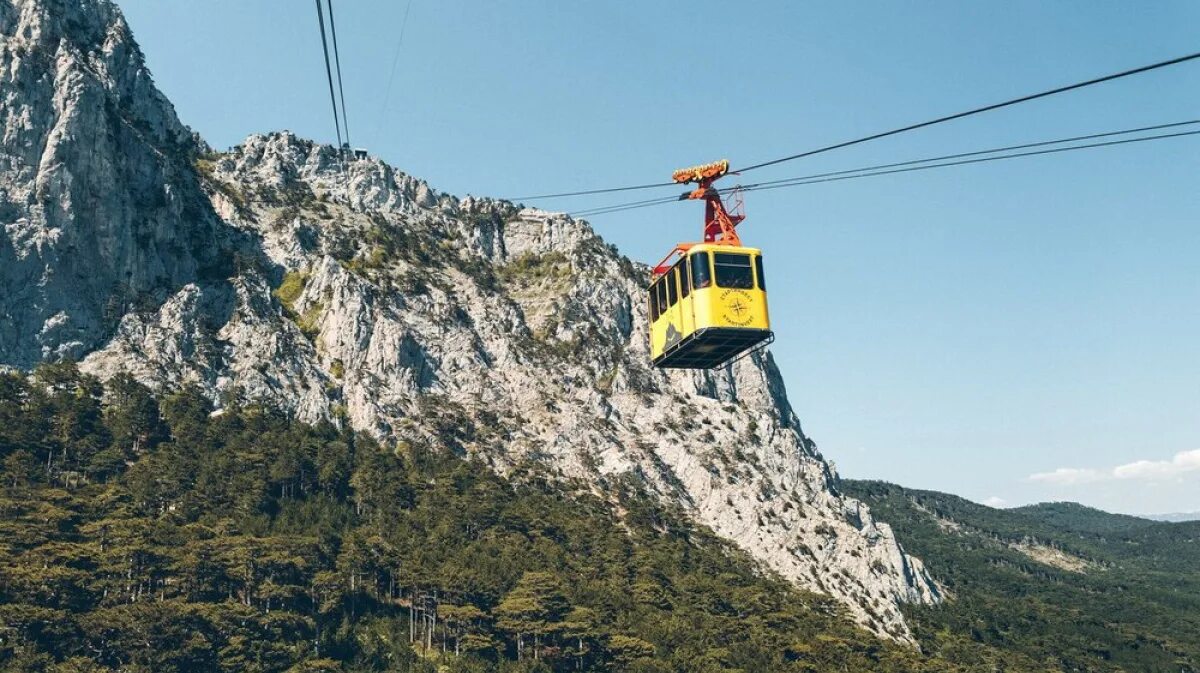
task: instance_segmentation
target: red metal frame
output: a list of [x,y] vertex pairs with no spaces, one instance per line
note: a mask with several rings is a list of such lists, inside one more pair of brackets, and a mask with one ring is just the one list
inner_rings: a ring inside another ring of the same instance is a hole
[[[728,173],[729,164],[727,159],[711,163],[675,171],[672,177],[675,182],[683,184],[694,183],[698,185],[696,189],[681,196],[681,200],[704,200],[706,205],[703,243],[721,245],[740,246],[741,242],[736,232],[736,227],[745,219],[741,191],[734,190],[734,209],[728,210],[722,201],[719,191],[712,186],[715,181]],[[682,255],[698,243],[680,243],[653,269],[652,281],[668,271],[676,254]]]

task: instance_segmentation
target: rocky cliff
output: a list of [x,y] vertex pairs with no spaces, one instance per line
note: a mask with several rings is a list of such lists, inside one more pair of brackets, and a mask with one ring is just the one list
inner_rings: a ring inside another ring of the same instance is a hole
[[333,149],[283,133],[255,136],[227,152],[214,152],[190,134],[155,87],[119,11],[101,0],[0,0],[0,111],[4,132],[0,158],[0,364],[25,368],[43,360],[70,356],[101,377],[127,370],[156,388],[196,382],[217,400],[257,400],[287,409],[301,419],[331,418],[390,441],[437,444],[480,457],[504,475],[542,474],[602,495],[618,480],[629,480],[671,502],[799,585],[839,597],[872,630],[902,639],[909,637],[898,604],[939,601],[938,587],[862,503],[838,494],[836,475],[801,430],[769,352],[715,372],[662,372],[649,368],[643,290],[648,272],[604,243],[584,222],[499,201],[454,198],[375,159],[341,162]]

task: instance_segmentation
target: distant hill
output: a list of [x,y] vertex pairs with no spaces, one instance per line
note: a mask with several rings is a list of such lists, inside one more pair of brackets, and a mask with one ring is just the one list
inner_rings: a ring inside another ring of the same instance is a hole
[[1111,513],[1072,502],[1048,502],[1015,508],[1008,510],[1036,518],[1050,525],[1068,530],[1107,533],[1134,529],[1155,524],[1152,520],[1133,516]]
[[889,521],[908,552],[920,556],[951,599],[942,605],[908,609],[905,613],[924,652],[960,661],[965,646],[983,643],[1056,671],[1200,671],[1200,522],[1166,523],[1104,512],[1072,503],[1047,503],[1012,509],[993,509],[953,495],[905,488],[878,481],[842,481],[845,492],[866,502],[880,520]]
[[1177,522],[1200,521],[1200,511],[1195,512],[1183,512],[1149,515],[1146,518],[1157,521],[1168,522]]

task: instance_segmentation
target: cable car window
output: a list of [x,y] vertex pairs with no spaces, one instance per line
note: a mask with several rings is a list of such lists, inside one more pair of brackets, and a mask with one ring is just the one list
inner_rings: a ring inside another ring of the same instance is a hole
[[686,297],[690,294],[691,286],[688,270],[688,261],[686,257],[677,263],[677,267],[679,271],[679,276],[681,299]]
[[668,306],[666,298],[665,276],[664,278],[660,278],[657,284],[657,293],[656,293],[658,304],[658,311],[660,316],[667,310]]
[[753,289],[753,278],[751,268],[751,261],[748,254],[714,253],[715,276],[717,285],[724,288]]
[[692,283],[694,289],[698,290],[706,288],[711,285],[711,277],[709,265],[709,254],[706,252],[700,252],[690,256],[690,260]]
[[668,304],[668,308],[673,306],[677,303],[676,271],[673,266],[668,272],[665,278],[667,290]]
[[755,268],[759,290],[766,291],[765,276],[764,277],[762,256],[760,255],[755,257]]
[[660,312],[657,297],[657,283],[653,283],[648,290],[650,318],[651,322],[657,320],[660,314]]

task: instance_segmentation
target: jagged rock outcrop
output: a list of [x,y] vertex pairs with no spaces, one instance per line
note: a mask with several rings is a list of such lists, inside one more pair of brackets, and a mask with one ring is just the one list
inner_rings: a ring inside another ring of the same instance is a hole
[[229,152],[213,152],[191,136],[153,85],[120,14],[105,1],[22,0],[0,4],[0,94],[4,131],[0,170],[0,364],[28,367],[46,358],[80,357],[86,370],[105,376],[124,370],[159,388],[194,382],[218,400],[255,399],[285,408],[305,420],[331,418],[392,441],[436,443],[479,456],[502,473],[535,471],[599,493],[628,476],[800,585],[840,597],[864,625],[901,639],[908,635],[898,604],[939,600],[936,584],[864,505],[838,494],[836,476],[800,428],[770,354],[758,354],[722,371],[666,373],[649,368],[643,291],[647,270],[624,259],[580,221],[495,200],[451,197],[374,159],[341,163],[334,150],[284,133],[254,136]]
[[63,1],[0,3],[0,110],[4,144],[0,153],[0,215],[6,234],[0,241],[0,349],[6,361],[26,366],[48,357],[78,357],[101,344],[121,315],[131,308],[156,306],[186,283],[227,277],[231,269],[229,249],[237,233],[213,215],[187,158],[195,144],[188,130],[178,121],[169,102],[158,92],[119,12],[108,3]]

